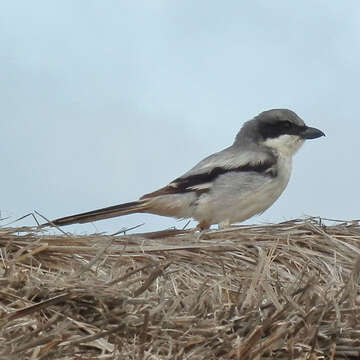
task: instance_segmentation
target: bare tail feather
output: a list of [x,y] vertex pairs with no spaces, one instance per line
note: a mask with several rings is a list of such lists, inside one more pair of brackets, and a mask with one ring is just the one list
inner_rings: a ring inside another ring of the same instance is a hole
[[130,202],[108,207],[91,211],[73,215],[56,219],[46,224],[42,225],[42,227],[54,225],[59,226],[69,225],[77,223],[84,223],[115,217],[134,213],[145,212],[147,208],[148,201],[140,200],[138,201]]

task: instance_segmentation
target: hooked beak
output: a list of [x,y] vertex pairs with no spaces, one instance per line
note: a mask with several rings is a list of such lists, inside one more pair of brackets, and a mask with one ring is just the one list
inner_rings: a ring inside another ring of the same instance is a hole
[[304,139],[313,139],[318,138],[325,135],[322,131],[316,128],[310,127],[305,127],[304,131],[301,132],[300,136]]

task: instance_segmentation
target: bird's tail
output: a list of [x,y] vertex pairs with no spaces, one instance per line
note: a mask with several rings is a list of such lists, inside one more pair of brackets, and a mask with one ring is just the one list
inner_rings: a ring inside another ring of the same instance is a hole
[[100,209],[82,213],[60,218],[54,220],[48,223],[42,225],[42,227],[54,225],[57,226],[69,225],[77,223],[84,223],[120,216],[135,213],[146,212],[148,201],[146,200],[138,200],[140,201],[135,201],[121,204]]

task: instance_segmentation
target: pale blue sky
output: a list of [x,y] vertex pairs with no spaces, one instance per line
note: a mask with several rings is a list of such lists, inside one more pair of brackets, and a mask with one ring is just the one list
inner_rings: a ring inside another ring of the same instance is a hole
[[[0,78],[2,185],[1,215],[14,219],[34,210],[53,218],[133,200],[166,184],[183,173],[204,157],[229,145],[244,121],[266,109],[284,107],[294,110],[310,125],[322,129],[328,137],[307,142],[294,159],[294,170],[288,187],[277,203],[261,216],[250,219],[252,223],[272,222],[308,215],[347,219],[359,218],[358,197],[360,174],[358,163],[360,126],[358,116],[360,68],[360,3],[356,1],[225,1],[109,1],[69,0],[55,1],[14,1],[0,3]],[[151,215],[140,214],[63,229],[79,232],[112,231],[146,222],[141,231],[162,229],[171,226],[183,226],[183,222]],[[30,217],[21,224],[34,224]]]

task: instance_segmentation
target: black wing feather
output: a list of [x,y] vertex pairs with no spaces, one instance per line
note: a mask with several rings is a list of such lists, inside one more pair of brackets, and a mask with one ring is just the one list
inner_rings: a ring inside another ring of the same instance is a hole
[[[168,185],[163,188],[142,196],[140,199],[144,199],[162,195],[176,194],[195,191],[199,194],[210,191],[208,188],[201,188],[201,185],[214,181],[219,176],[227,173],[236,172],[254,172],[266,176],[275,177],[277,174],[276,169],[274,166],[275,162],[275,158],[270,158],[264,162],[250,163],[236,167],[231,168],[227,167],[220,167],[220,166],[212,168],[211,171],[201,173],[192,175],[187,175],[177,178]],[[199,185],[199,189],[195,188]]]
[[265,176],[269,176],[273,177],[276,176],[276,171],[273,167],[274,163],[273,161],[267,161],[254,164],[250,164],[250,163],[234,168],[215,167],[209,172],[182,177],[176,179],[171,183],[175,185],[179,193],[180,192],[193,191],[191,188],[196,186],[214,181],[218,176],[228,173],[233,172],[252,172],[261,173]]

